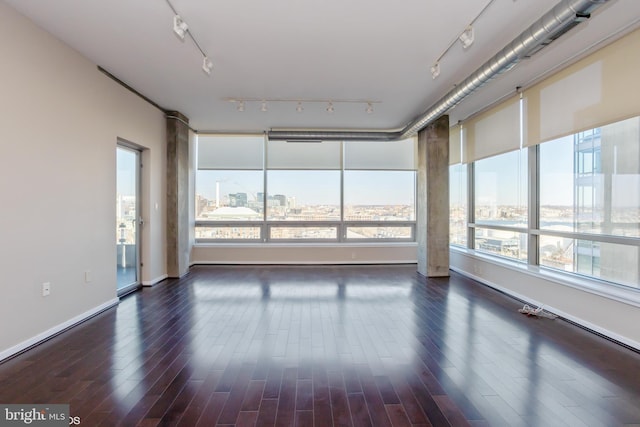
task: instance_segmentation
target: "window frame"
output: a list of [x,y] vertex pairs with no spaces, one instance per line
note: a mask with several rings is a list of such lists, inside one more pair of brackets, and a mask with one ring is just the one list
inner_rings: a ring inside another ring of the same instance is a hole
[[[264,161],[262,170],[263,176],[263,211],[261,220],[245,221],[226,221],[197,219],[193,222],[196,236],[199,228],[211,227],[222,228],[241,228],[245,227],[260,228],[260,237],[256,239],[231,239],[201,238],[195,237],[195,243],[211,245],[232,243],[237,244],[254,244],[258,243],[271,244],[285,243],[294,244],[350,244],[374,243],[379,244],[403,242],[416,242],[417,188],[417,170],[406,170],[413,172],[413,220],[383,221],[367,221],[345,220],[345,207],[344,202],[345,186],[344,171],[359,170],[374,172],[396,171],[399,169],[384,169],[380,168],[368,169],[345,169],[345,158],[346,142],[340,142],[340,168],[320,169],[308,169],[312,170],[336,170],[340,173],[339,186],[339,220],[331,220],[297,221],[277,220],[269,219],[267,202],[269,193],[269,171],[304,171],[308,168],[269,168],[268,150],[267,146],[268,142],[265,134],[263,146]],[[280,227],[336,227],[336,237],[329,239],[299,238],[281,239],[271,237],[271,230]],[[403,228],[408,227],[410,231],[410,237],[361,238],[347,237],[349,227],[380,227]],[[417,148],[417,142],[414,136],[412,144]],[[193,191],[197,191],[197,183]],[[413,163],[417,164],[415,157]],[[331,141],[332,145],[337,142]]]
[[[542,257],[541,239],[547,236],[586,242],[592,245],[598,245],[599,243],[619,245],[630,247],[640,247],[640,237],[608,234],[576,230],[568,231],[551,229],[541,226],[540,202],[541,198],[541,161],[540,146],[546,144],[552,144],[555,140],[520,148],[527,151],[527,160],[526,164],[528,215],[527,227],[517,227],[499,224],[489,224],[475,220],[475,171],[476,161],[467,163],[467,194],[468,200],[467,246],[451,244],[449,248],[464,251],[469,251],[481,258],[491,259],[500,264],[511,265],[519,265],[528,268],[533,267],[547,274],[559,275],[577,283],[586,280],[605,287],[622,289],[634,292],[640,292],[640,284],[635,286],[635,282],[613,281],[609,278],[594,274],[588,274],[578,271],[577,261],[573,259],[574,267],[572,271],[544,264]],[[478,229],[484,229],[514,232],[524,234],[527,238],[527,259],[521,259],[503,256],[476,248],[476,233]],[[579,134],[589,134],[592,138],[601,135],[603,127],[624,121],[624,119],[575,133],[573,137]],[[576,161],[579,153],[573,150],[574,172],[576,179],[583,177],[583,171],[580,167],[580,163]],[[593,153],[591,165],[598,170],[588,172],[589,174],[597,172],[602,168],[602,158],[598,153]],[[640,120],[640,115],[632,117]]]

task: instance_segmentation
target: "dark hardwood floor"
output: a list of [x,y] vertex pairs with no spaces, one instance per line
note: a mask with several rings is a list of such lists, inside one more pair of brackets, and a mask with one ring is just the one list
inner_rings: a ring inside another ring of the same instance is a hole
[[119,305],[25,353],[0,365],[0,403],[70,403],[71,416],[80,417],[82,426],[222,425],[379,426],[462,426],[611,426],[640,423],[640,355],[563,321],[528,317],[516,312],[523,304],[454,273],[447,279],[425,279],[416,275],[414,266],[312,266],[235,267],[195,266],[184,279],[168,281],[125,297]]

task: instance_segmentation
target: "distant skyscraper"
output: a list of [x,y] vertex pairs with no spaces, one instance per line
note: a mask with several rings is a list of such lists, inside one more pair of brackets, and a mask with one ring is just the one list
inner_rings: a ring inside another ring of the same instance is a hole
[[229,199],[229,205],[232,207],[247,207],[248,205],[248,201],[247,194],[245,193],[236,193],[234,194],[230,194],[228,195]]
[[280,204],[280,206],[287,206],[287,198],[285,195],[277,194],[272,197],[276,200],[278,200]]

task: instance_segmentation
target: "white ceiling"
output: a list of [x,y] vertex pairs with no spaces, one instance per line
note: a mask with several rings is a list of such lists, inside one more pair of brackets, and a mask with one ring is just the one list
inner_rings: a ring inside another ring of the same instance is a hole
[[[171,0],[171,4],[187,23],[194,38],[213,63],[214,70],[209,77],[201,70],[202,54],[188,37],[182,42],[173,32],[173,12],[166,0],[3,0],[10,5],[163,108],[179,111],[189,117],[191,126],[198,131],[235,132],[261,131],[276,128],[385,130],[401,128],[428,108],[557,3],[557,0],[364,0]],[[640,19],[640,0],[611,0],[588,20],[529,60],[523,62],[478,91],[450,112],[452,124],[492,103],[580,56],[603,40],[611,40],[638,26]],[[334,100],[335,114],[326,113],[326,103],[303,103],[304,111],[298,114],[295,102],[267,102],[268,112],[260,112],[261,102],[247,102],[243,113],[229,99]],[[465,50],[455,42],[441,60],[441,75],[433,80],[429,68],[475,17],[475,44]],[[340,100],[373,100],[374,112],[367,115],[364,103],[341,103]]]

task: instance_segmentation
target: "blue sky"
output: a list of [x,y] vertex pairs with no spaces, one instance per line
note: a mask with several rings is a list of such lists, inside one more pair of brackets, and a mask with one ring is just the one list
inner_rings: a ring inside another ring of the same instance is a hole
[[[345,204],[413,204],[415,189],[415,173],[403,171],[386,171],[382,172],[366,171],[345,171]],[[340,204],[340,171],[285,171],[275,170],[268,172],[269,195],[283,194],[289,197],[296,197],[297,204]],[[264,191],[262,185],[263,171],[198,171],[196,188],[198,194],[210,199],[215,199],[216,181],[220,181],[220,193],[221,197],[231,193],[242,192],[247,193],[250,200],[253,194]]]

